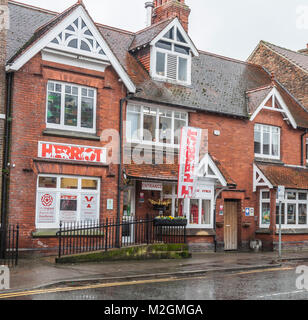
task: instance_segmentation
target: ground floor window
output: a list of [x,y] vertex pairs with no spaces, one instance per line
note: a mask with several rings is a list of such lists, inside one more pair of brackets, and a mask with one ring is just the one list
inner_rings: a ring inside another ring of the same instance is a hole
[[192,227],[202,226],[203,227],[207,227],[211,228],[212,226],[212,222],[213,212],[212,203],[214,203],[210,200],[194,199],[186,199],[189,210],[188,221],[188,225]]
[[262,190],[260,193],[260,227],[263,228],[268,228],[270,225],[270,191],[268,190]]
[[39,175],[37,180],[36,221],[36,227],[40,229],[45,229],[58,228],[60,223],[60,222],[67,223],[86,221],[99,221],[99,204],[100,180],[96,178],[86,177],[63,176],[53,175]]
[[[282,203],[282,208],[281,213],[282,219],[282,227],[286,228],[307,228],[308,226],[307,214],[308,200],[308,192],[304,190],[300,191],[296,190],[286,190],[285,200]],[[276,203],[276,220],[277,226],[279,223],[279,203],[277,198]]]
[[161,198],[164,200],[171,200],[171,205],[166,209],[165,215],[176,217],[186,216],[188,223],[188,227],[197,228],[195,227],[206,228],[213,228],[213,219],[214,209],[213,207],[214,199],[210,200],[194,199],[177,199],[177,184],[164,184]]

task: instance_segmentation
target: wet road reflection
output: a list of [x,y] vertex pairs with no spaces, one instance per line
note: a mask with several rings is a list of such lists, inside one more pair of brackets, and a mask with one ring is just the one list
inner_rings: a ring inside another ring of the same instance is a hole
[[44,293],[35,295],[27,295],[14,298],[22,300],[162,300],[228,300],[260,300],[285,299],[308,300],[308,291],[296,289],[296,280],[298,276],[295,272],[295,266],[288,266],[280,269],[262,270],[253,270],[244,272],[230,273],[221,273],[209,274],[204,277],[179,279],[149,280],[118,284],[98,285],[86,288],[77,288],[66,292],[65,287],[61,288],[57,288],[57,292]]

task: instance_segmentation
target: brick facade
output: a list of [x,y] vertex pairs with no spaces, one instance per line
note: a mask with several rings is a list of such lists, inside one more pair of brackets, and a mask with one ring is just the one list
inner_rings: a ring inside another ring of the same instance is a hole
[[[13,224],[19,223],[21,231],[21,248],[34,249],[52,249],[54,241],[48,238],[33,238],[32,233],[36,231],[35,224],[37,175],[41,173],[97,177],[101,179],[100,205],[100,218],[115,217],[117,210],[116,206],[118,193],[117,184],[117,174],[116,167],[99,166],[89,163],[77,165],[66,161],[54,162],[46,162],[37,159],[38,149],[38,141],[52,142],[97,147],[104,147],[107,142],[94,141],[76,137],[60,137],[56,135],[44,134],[46,127],[45,117],[46,111],[47,80],[54,80],[83,85],[97,89],[97,134],[98,138],[105,129],[112,129],[119,130],[119,100],[127,94],[123,84],[118,81],[118,77],[111,67],[103,73],[42,61],[41,54],[37,55],[15,74],[14,82],[12,123],[12,133],[10,162],[15,165],[10,174],[9,199],[10,203],[9,214],[9,222]],[[107,199],[113,199],[114,205],[114,210],[107,210]]]
[[[305,159],[301,157],[301,147],[302,139],[308,138],[301,129],[294,129],[282,113],[264,109],[251,121],[248,114],[247,103],[243,106],[242,99],[247,93],[247,88],[254,90],[275,84],[274,80],[259,66],[212,55],[203,54],[198,57],[193,57],[200,66],[192,78],[196,78],[210,63],[212,68],[208,73],[204,73],[198,83],[202,84],[201,93],[193,87],[177,85],[153,82],[149,75],[150,65],[150,46],[143,44],[139,50],[131,54],[128,49],[134,39],[131,33],[117,35],[115,28],[106,30],[101,26],[111,50],[115,52],[120,63],[139,90],[129,99],[155,106],[179,110],[188,113],[188,125],[208,130],[209,153],[229,181],[229,189],[221,193],[216,202],[216,217],[217,223],[214,229],[194,228],[187,231],[188,239],[192,250],[213,250],[215,239],[219,248],[224,249],[225,216],[224,207],[226,202],[230,200],[236,202],[237,244],[239,249],[247,249],[251,240],[257,238],[263,240],[265,247],[274,248],[277,240],[276,219],[276,189],[270,189],[270,227],[264,232],[260,225],[260,188],[253,190],[253,166],[256,161],[254,147],[254,127],[256,123],[279,127],[281,131],[280,158],[275,163],[280,165],[287,164],[299,167]],[[118,167],[114,165],[100,165],[87,162],[81,163],[65,160],[46,160],[38,157],[38,141],[97,147],[103,147],[110,143],[99,140],[103,131],[112,129],[119,132],[120,110],[120,100],[127,97],[127,90],[112,66],[108,66],[104,72],[100,72],[42,60],[41,51],[15,72],[12,100],[12,132],[10,146],[10,159],[11,167],[8,199],[9,203],[9,223],[19,223],[21,232],[21,248],[27,250],[51,251],[56,248],[58,240],[54,237],[40,236],[36,231],[36,202],[37,178],[39,174],[63,175],[100,178],[101,183],[99,211],[100,219],[116,217],[119,211],[123,216],[123,193],[120,202],[120,208],[117,207],[118,185]],[[97,89],[96,133],[90,137],[76,132],[61,133],[60,130],[46,130],[46,107],[47,83],[51,80],[90,87]],[[307,106],[307,74],[302,74],[293,64],[288,65],[281,57],[261,46],[256,51],[252,60],[275,72],[277,79],[286,86],[297,99]],[[185,1],[156,0],[153,15],[153,24],[168,17],[178,16],[186,31],[188,30],[188,20],[190,9],[186,6]],[[155,213],[148,204],[148,199],[152,198],[159,199],[161,195],[159,191],[148,192],[141,198],[142,189],[141,185],[142,177],[135,179],[135,213],[137,217],[143,217],[147,214]],[[169,168],[156,165],[152,172],[157,180],[176,184],[178,168],[177,163]],[[307,237],[299,234],[284,235],[283,239],[287,243],[302,241],[306,247]],[[299,118],[301,114],[295,101],[288,97],[288,101]],[[255,216],[246,216],[244,208],[255,208]],[[113,199],[114,206],[112,210],[107,209],[107,199]],[[213,75],[216,71],[222,77],[218,83]],[[224,72],[232,74],[229,79],[222,80]],[[2,93],[0,97],[4,97],[4,81],[2,81]],[[166,160],[164,149],[160,154],[162,159]],[[147,167],[140,165],[140,170],[152,170]],[[214,104],[222,96],[226,97],[220,103]],[[237,87],[239,82],[251,85]],[[288,71],[278,69],[283,65]],[[265,106],[271,108],[271,100]],[[127,110],[124,106],[123,120]],[[240,79],[233,80],[240,73]],[[289,78],[284,78],[287,71]],[[175,158],[179,154],[176,149]],[[224,65],[225,69],[218,71]],[[6,77],[3,69],[2,76]]]
[[262,41],[248,61],[265,67],[269,72],[274,72],[277,79],[280,82],[287,88],[294,97],[300,101],[304,107],[308,110],[308,72],[297,66],[293,63],[289,61],[284,57],[269,49]]

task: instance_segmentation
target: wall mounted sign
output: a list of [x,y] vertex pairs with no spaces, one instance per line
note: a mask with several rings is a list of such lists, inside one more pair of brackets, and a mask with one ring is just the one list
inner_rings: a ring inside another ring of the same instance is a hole
[[183,127],[181,133],[180,155],[179,159],[180,161],[179,165],[178,188],[178,198],[180,199],[193,197],[196,179],[195,173],[195,169],[197,169],[199,162],[199,157],[202,129],[190,127]]
[[254,208],[245,208],[245,216],[248,217],[254,217]]
[[107,154],[105,148],[100,148],[85,146],[72,145],[66,144],[62,144],[50,142],[41,142],[41,140],[38,144],[38,157],[48,159],[57,159],[77,161],[82,161],[98,163],[106,163],[107,159]]
[[113,210],[113,199],[107,199],[107,210]]
[[162,183],[152,182],[142,182],[142,190],[147,191],[162,191],[163,189],[163,185]]
[[205,184],[203,184],[197,181],[197,182],[195,185],[195,187],[194,198],[197,199],[212,200],[214,196],[214,188],[213,186],[209,186]]

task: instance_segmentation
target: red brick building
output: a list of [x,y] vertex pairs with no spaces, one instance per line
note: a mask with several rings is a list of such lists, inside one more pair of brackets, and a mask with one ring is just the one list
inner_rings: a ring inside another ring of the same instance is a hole
[[[213,250],[215,246],[225,250],[246,249],[252,239],[261,239],[266,247],[273,249],[277,242],[276,190],[279,185],[287,186],[287,194],[284,202],[283,239],[285,245],[307,246],[308,241],[308,182],[306,164],[307,155],[302,143],[307,136],[308,112],[263,66],[235,60],[198,50],[189,36],[189,9],[184,1],[165,0],[147,4],[148,16],[148,27],[136,33],[94,23],[83,4],[79,2],[62,13],[56,13],[10,1],[10,13],[13,23],[7,37],[6,72],[13,75],[12,102],[12,126],[10,142],[9,204],[8,217],[10,223],[20,223],[22,232],[22,250],[53,250],[57,244],[55,235],[61,221],[99,220],[108,217],[141,217],[147,214],[158,214],[151,201],[165,201],[165,215],[186,216],[188,223],[188,240],[193,250]],[[200,183],[207,189],[207,197],[197,196],[193,199],[178,199],[177,190],[180,131],[185,126],[199,127],[208,133],[208,150],[201,147],[199,174]],[[114,143],[111,150],[111,138]]]
[[248,59],[249,62],[255,63],[263,66],[271,72],[274,72],[277,78],[290,93],[294,95],[307,110],[308,108],[308,85],[307,87],[308,79],[308,43],[307,48],[300,50],[297,52],[263,41],[261,41]]

